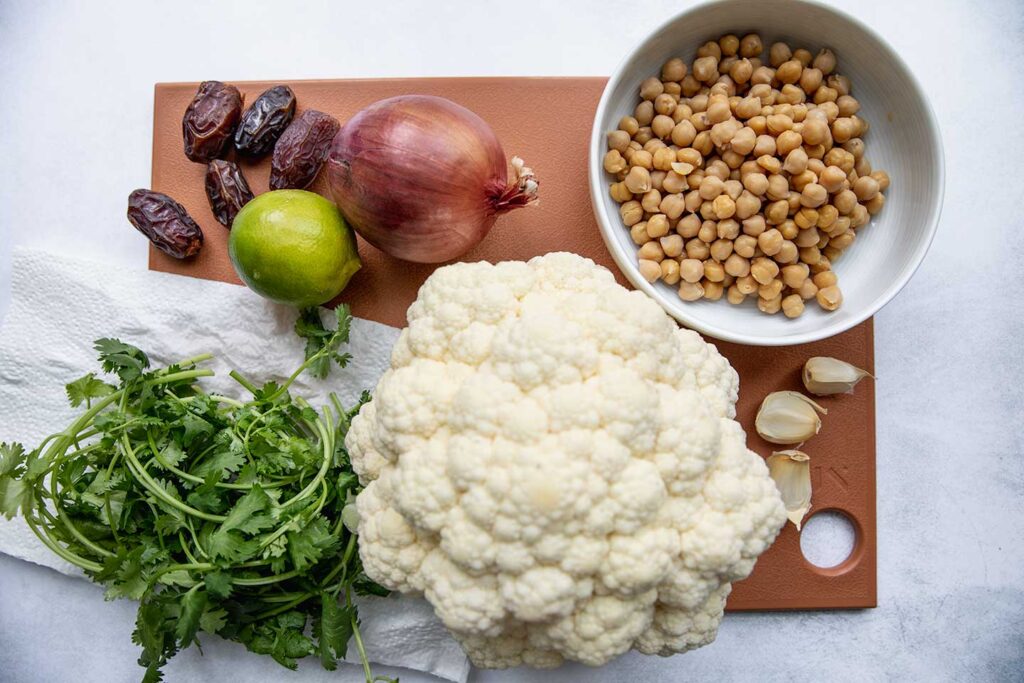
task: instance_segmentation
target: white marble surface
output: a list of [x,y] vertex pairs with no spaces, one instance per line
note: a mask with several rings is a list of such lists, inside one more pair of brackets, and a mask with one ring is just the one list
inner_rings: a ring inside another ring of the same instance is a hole
[[[1024,310],[1015,286],[1024,272],[1020,239],[1024,193],[1018,161],[1024,146],[1019,66],[1024,60],[1024,6],[1017,0],[963,3],[958,0],[845,0],[836,3],[871,24],[903,54],[935,104],[945,139],[948,181],[942,225],[930,255],[911,285],[876,318],[878,390],[878,609],[854,612],[729,615],[712,647],[666,660],[629,655],[598,671],[569,666],[544,674],[528,671],[474,672],[472,681],[771,680],[1021,680],[1024,675],[1024,378],[1020,357]],[[603,75],[611,70],[629,45],[684,3],[668,0],[633,3],[577,0],[526,5],[472,2],[198,2],[54,2],[47,0],[0,0],[0,315],[6,309],[11,245],[30,244],[134,267],[144,262],[145,245],[123,219],[126,192],[149,181],[152,83],[171,80],[464,75]],[[139,675],[129,640],[135,607],[127,602],[103,603],[99,588],[0,555],[0,681],[129,681]],[[209,642],[205,658],[190,650],[168,667],[169,680],[359,680],[354,668],[327,674],[311,663],[294,676],[257,657],[238,658],[241,669],[224,670],[215,654],[234,645]],[[403,682],[428,681],[429,677],[403,672]]]

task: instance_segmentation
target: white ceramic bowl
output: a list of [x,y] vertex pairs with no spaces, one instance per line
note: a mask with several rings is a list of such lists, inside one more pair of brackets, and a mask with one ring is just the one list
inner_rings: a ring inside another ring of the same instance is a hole
[[[608,82],[597,109],[591,141],[589,173],[592,202],[605,243],[621,270],[635,287],[647,293],[683,324],[715,338],[753,345],[770,346],[804,343],[830,337],[854,326],[873,315],[902,289],[924,258],[937,228],[944,186],[943,154],[937,121],[919,85],[903,61],[877,34],[854,18],[829,7],[804,0],[717,0],[689,9],[666,22],[630,52]],[[649,284],[638,272],[635,246],[620,219],[617,203],[610,198],[607,187],[614,180],[603,169],[607,131],[615,130],[621,117],[631,113],[637,102],[640,81],[659,72],[662,64],[676,55],[691,65],[697,46],[731,32],[740,35],[757,31],[766,47],[778,40],[816,52],[829,46],[838,58],[838,71],[852,79],[852,93],[862,105],[860,113],[871,125],[865,137],[866,155],[874,168],[887,171],[891,178],[885,205],[868,226],[858,229],[857,240],[834,265],[844,297],[840,310],[826,313],[812,301],[798,319],[760,313],[752,300],[735,307],[724,300],[687,302],[678,298],[675,288],[660,282]]]

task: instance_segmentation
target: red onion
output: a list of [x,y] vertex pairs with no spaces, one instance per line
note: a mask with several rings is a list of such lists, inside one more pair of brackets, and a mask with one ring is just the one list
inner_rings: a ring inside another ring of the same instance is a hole
[[434,263],[455,259],[483,240],[498,215],[537,201],[537,180],[519,158],[512,158],[513,177],[509,179],[503,150],[491,127],[473,112],[448,100],[434,96],[409,95],[382,100],[357,113],[335,136],[328,159],[328,178],[335,202],[353,228],[371,244],[398,258],[413,262]]

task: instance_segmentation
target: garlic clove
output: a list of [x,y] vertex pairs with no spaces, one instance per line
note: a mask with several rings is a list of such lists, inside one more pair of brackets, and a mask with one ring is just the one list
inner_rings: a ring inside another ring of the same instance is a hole
[[809,455],[797,450],[785,450],[772,453],[766,460],[770,475],[778,488],[789,518],[799,531],[802,525],[802,521],[811,507],[811,483]]
[[763,400],[755,420],[755,429],[762,438],[771,443],[782,444],[796,444],[801,443],[817,434],[821,427],[821,420],[818,413],[827,414],[827,410],[799,392],[787,391],[772,392]]
[[802,375],[804,384],[807,390],[814,395],[823,396],[845,393],[852,393],[857,383],[863,378],[871,375],[866,371],[846,362],[830,357],[812,357],[805,364]]

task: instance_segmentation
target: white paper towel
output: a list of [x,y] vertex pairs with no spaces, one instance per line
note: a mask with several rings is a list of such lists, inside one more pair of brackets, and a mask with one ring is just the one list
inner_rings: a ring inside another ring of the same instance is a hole
[[[11,305],[0,331],[0,441],[20,441],[28,447],[72,421],[78,411],[68,406],[63,386],[86,372],[98,370],[92,341],[101,337],[115,337],[144,349],[155,364],[166,364],[205,352],[215,353],[215,376],[204,381],[211,390],[236,396],[244,392],[226,373],[235,368],[256,382],[285,379],[302,361],[302,343],[292,332],[295,310],[269,303],[243,287],[141,270],[123,270],[39,251],[16,250],[13,257]],[[425,601],[395,597],[384,599],[365,598],[360,601],[363,634],[371,661],[423,671],[463,683],[469,674],[468,660]],[[345,371],[335,367],[327,380],[321,382],[302,375],[292,389],[317,406],[331,390],[350,406],[363,389],[371,389],[387,366],[399,329],[355,318],[348,349],[355,360]],[[77,576],[82,573],[47,550],[19,518],[9,521],[0,518],[0,552]]]

